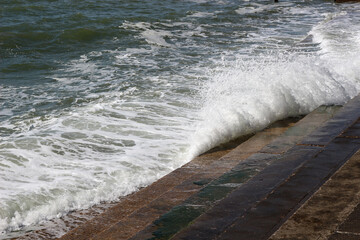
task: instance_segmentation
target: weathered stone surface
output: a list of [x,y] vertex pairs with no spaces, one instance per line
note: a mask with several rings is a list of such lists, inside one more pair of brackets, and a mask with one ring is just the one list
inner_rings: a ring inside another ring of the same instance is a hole
[[[270,240],[299,239],[327,239],[346,218],[347,219],[339,229],[341,233],[336,233],[329,239],[352,239],[347,233],[345,238],[342,238],[344,232],[352,232],[359,233],[360,215],[360,207],[357,207],[354,212],[347,218],[349,214],[360,201],[360,152],[358,152],[341,168],[292,216],[271,236]],[[356,239],[360,239],[358,235]]]
[[346,232],[344,233],[337,233],[333,235],[328,239],[330,240],[359,240],[359,235],[350,233],[346,233]]
[[[358,173],[358,169],[360,168],[360,158],[358,155],[357,161],[353,169],[353,172],[356,171],[356,173],[355,174],[351,173],[351,176],[349,172],[349,174],[347,179],[345,180],[356,182],[356,183],[349,184],[348,189],[345,190],[352,190],[353,194],[352,195],[354,202],[358,199],[358,204],[354,210],[342,224],[338,229],[341,232],[345,232],[355,234],[359,236],[360,234],[360,198],[359,194],[360,196],[360,188],[359,190],[360,183],[360,176],[354,175]],[[358,190],[356,193],[355,190]],[[348,178],[352,178],[351,180]]]

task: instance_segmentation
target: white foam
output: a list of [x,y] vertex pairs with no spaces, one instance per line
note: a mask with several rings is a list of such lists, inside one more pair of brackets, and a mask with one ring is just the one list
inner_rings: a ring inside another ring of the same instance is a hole
[[164,38],[172,35],[170,32],[166,31],[144,30],[141,34],[145,39],[148,43],[153,44],[160,46],[167,47],[172,47],[173,45],[166,42]]
[[150,28],[151,26],[151,24],[146,22],[137,22],[135,23],[127,21],[124,21],[122,25],[120,26],[121,28],[130,29],[130,30],[133,29],[138,29],[145,30]]
[[236,13],[241,15],[246,14],[250,14],[264,12],[262,11],[268,10],[279,6],[274,6],[273,4],[269,5],[258,4],[256,3],[251,3],[251,5],[246,7],[241,7],[234,11],[236,12]]
[[13,111],[10,109],[3,109],[1,110],[0,111],[0,116],[9,116],[13,115]]
[[215,15],[214,13],[206,12],[197,12],[193,13],[187,17],[199,18],[210,17]]
[[[137,87],[124,84],[126,88],[120,91],[109,92],[100,99],[98,93],[89,93],[85,98],[96,99],[83,106],[76,106],[60,113],[56,113],[43,117],[36,117],[17,123],[18,132],[3,138],[0,147],[0,173],[6,184],[0,185],[0,231],[15,231],[29,225],[60,216],[71,210],[87,208],[102,201],[110,201],[135,191],[140,187],[147,185],[186,161],[181,155],[181,149],[185,149],[188,131],[186,122],[192,118],[185,118],[186,111],[178,111],[183,107],[169,105],[161,89],[145,92],[139,92]],[[79,61],[74,61],[69,64],[69,73],[88,71],[86,64],[86,57],[81,57]],[[166,83],[165,79],[149,77],[149,82]],[[96,84],[97,77],[101,77],[90,72],[88,76],[93,76],[89,84]],[[145,51],[131,49],[126,54],[137,54]],[[10,129],[15,127],[12,121],[2,123]],[[97,73],[97,64],[89,62]],[[120,54],[114,50],[111,54]],[[77,72],[75,66],[80,66]],[[146,94],[150,95],[147,101]]]
[[355,66],[348,66],[346,60],[337,59],[337,63],[347,69],[340,73],[348,75],[340,75],[338,71],[333,71],[334,64],[315,55],[280,54],[276,55],[272,54],[251,61],[239,59],[235,64],[225,65],[225,67],[215,74],[211,81],[204,86],[203,94],[204,104],[201,114],[202,121],[198,123],[196,131],[192,137],[190,155],[195,156],[219,144],[235,138],[239,136],[260,130],[276,120],[308,113],[321,104],[340,104],[344,103],[359,92],[360,82],[350,74]]
[[151,25],[150,23],[142,22],[131,22],[125,21],[120,27],[127,29],[140,31],[140,35],[150,44],[151,44],[163,47],[173,47],[174,45],[167,42],[164,38],[165,37],[171,37],[172,33],[168,31],[162,30],[157,30],[151,29]]
[[[360,16],[354,12],[360,7],[356,5],[347,6],[349,5],[344,5],[343,9],[335,13],[325,15],[325,20],[320,24],[313,28],[310,33],[313,37],[314,41],[320,44],[321,50],[321,59],[328,62],[329,66],[329,71],[338,78],[342,78],[341,82],[351,81],[360,82],[360,67],[356,67],[360,65],[360,50],[359,37],[360,27],[358,23],[360,20]],[[359,87],[355,84],[354,88],[358,91]]]
[[211,2],[211,3],[215,3],[220,5],[224,5],[229,4],[229,1],[217,0],[210,0],[212,1],[206,0],[187,0],[187,1],[196,3],[201,4]]

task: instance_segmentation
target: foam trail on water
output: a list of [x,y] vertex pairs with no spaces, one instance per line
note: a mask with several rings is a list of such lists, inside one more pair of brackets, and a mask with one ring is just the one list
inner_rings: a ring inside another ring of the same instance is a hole
[[320,54],[320,58],[328,64],[329,71],[331,71],[335,78],[342,82],[350,82],[357,90],[355,91],[359,92],[359,88],[358,84],[360,81],[360,57],[360,25],[359,27],[360,18],[359,14],[360,10],[356,4],[350,4],[344,6],[340,12],[326,15],[325,21],[314,27],[310,33],[313,37],[314,41],[320,44],[321,48]]

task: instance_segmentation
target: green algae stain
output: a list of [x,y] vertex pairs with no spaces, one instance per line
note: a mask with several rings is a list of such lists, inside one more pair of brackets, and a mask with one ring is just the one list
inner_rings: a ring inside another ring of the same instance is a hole
[[192,183],[196,185],[202,186],[206,185],[211,182],[211,179],[201,179],[203,180],[195,181]]
[[194,206],[180,205],[175,207],[169,212],[165,214],[158,219],[154,223],[157,228],[157,230],[153,232],[153,237],[148,240],[156,240],[154,239],[162,240],[169,239],[179,231],[187,226],[195,219],[201,215],[206,210],[204,206]]
[[192,198],[192,203],[194,204],[201,205],[199,204],[209,205],[213,205],[213,203],[224,198],[227,194],[231,192],[234,188],[230,187],[218,186],[208,186],[200,191],[197,195]]
[[246,181],[256,173],[257,172],[253,169],[246,169],[236,170],[234,169],[224,174],[219,178],[215,180],[211,183],[211,185],[215,185],[231,183],[243,183]]
[[231,171],[223,175],[217,179],[209,183],[209,180],[203,179],[193,183],[199,185],[204,185],[208,184],[195,195],[187,199],[184,204],[175,207],[167,213],[162,216],[154,222],[153,238],[148,239],[151,240],[162,240],[169,239],[184,228],[190,225],[193,221],[212,207],[216,202],[221,200],[227,196],[231,192],[240,184],[246,181],[254,175],[256,171],[249,169],[245,169],[243,170]]

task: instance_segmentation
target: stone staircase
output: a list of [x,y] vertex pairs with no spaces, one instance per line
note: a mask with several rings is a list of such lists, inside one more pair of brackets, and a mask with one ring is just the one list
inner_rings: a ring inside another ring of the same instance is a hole
[[[298,213],[300,206],[308,204],[307,200],[318,192],[320,187],[344,165],[360,147],[360,97],[356,97],[343,107],[335,106],[322,106],[295,123],[294,119],[275,123],[266,129],[251,136],[246,137],[230,145],[239,145],[233,148],[226,146],[200,156],[182,167],[174,171],[147,187],[129,196],[107,211],[64,235],[61,239],[102,239],[240,239],[313,239],[311,238],[296,238],[302,234],[292,235],[299,226],[295,216],[304,216]],[[327,234],[333,233],[341,221],[339,220]],[[303,228],[307,229],[306,223]]]

